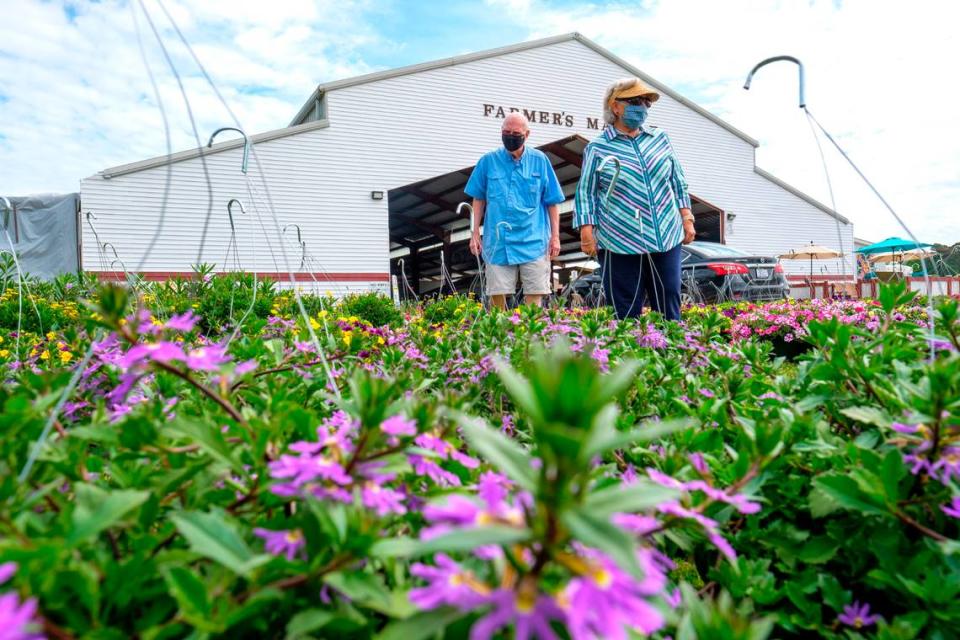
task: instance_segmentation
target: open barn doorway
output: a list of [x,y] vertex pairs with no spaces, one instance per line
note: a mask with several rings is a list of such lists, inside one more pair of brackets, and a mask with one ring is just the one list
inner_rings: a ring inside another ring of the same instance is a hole
[[[392,189],[388,193],[390,252],[390,269],[396,294],[401,300],[471,292],[479,296],[479,261],[469,252],[470,222],[466,207],[458,211],[459,204],[471,201],[463,191],[474,167],[468,167]],[[537,147],[550,159],[567,200],[560,205],[560,255],[553,261],[555,285],[559,288],[566,284],[573,271],[590,260],[580,251],[579,234],[572,227],[573,199],[580,176],[583,152],[588,141],[580,135],[572,135]],[[691,196],[698,240],[724,242],[724,212],[701,198]]]

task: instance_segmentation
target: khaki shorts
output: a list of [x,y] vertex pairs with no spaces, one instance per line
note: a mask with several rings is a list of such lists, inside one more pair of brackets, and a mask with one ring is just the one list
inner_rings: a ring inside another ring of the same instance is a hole
[[487,295],[511,295],[517,292],[517,277],[519,273],[524,294],[531,295],[546,295],[550,293],[550,262],[546,254],[537,260],[515,265],[500,265],[486,264]]

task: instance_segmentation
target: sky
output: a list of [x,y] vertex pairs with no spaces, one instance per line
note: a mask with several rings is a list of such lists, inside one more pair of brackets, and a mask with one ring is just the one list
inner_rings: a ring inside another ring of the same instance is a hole
[[[165,106],[174,151],[196,146],[190,116],[202,133],[223,125],[228,116],[177,39],[163,10],[173,17],[248,132],[285,127],[318,83],[569,32],[578,31],[758,140],[757,164],[823,202],[832,203],[824,171],[808,121],[797,105],[797,67],[782,63],[761,70],[749,92],[741,89],[747,72],[758,60],[787,53],[805,62],[807,106],[868,177],[920,241],[960,242],[960,87],[955,78],[960,46],[955,26],[960,15],[960,3],[929,0],[789,1],[681,0],[614,2],[502,0],[426,2],[411,0],[165,0],[78,0],[72,1],[0,0],[0,13],[6,26],[0,47],[0,195],[78,191],[80,180],[104,168],[166,153],[168,146],[151,76]],[[837,210],[854,222],[856,236],[874,241],[906,233],[835,149],[824,147]],[[151,30],[156,28],[168,50],[160,50]],[[179,80],[169,72],[166,55],[181,74]],[[189,97],[190,111],[183,106],[181,88]]]

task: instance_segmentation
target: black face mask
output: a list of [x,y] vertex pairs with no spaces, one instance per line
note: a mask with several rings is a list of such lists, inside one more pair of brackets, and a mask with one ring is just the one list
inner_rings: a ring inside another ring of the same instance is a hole
[[510,152],[520,149],[524,144],[526,136],[523,134],[514,134],[502,133],[502,141],[505,148]]

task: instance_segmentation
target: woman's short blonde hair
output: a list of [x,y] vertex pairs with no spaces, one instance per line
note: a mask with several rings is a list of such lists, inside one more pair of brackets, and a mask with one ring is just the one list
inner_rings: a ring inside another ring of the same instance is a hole
[[[603,102],[603,118],[605,123],[612,124],[616,121],[616,117],[611,108],[615,98],[624,93],[636,95],[644,95],[650,98],[654,102],[659,99],[659,93],[649,87],[641,80],[635,77],[621,79],[614,82],[606,89]],[[629,93],[627,89],[635,89]]]

